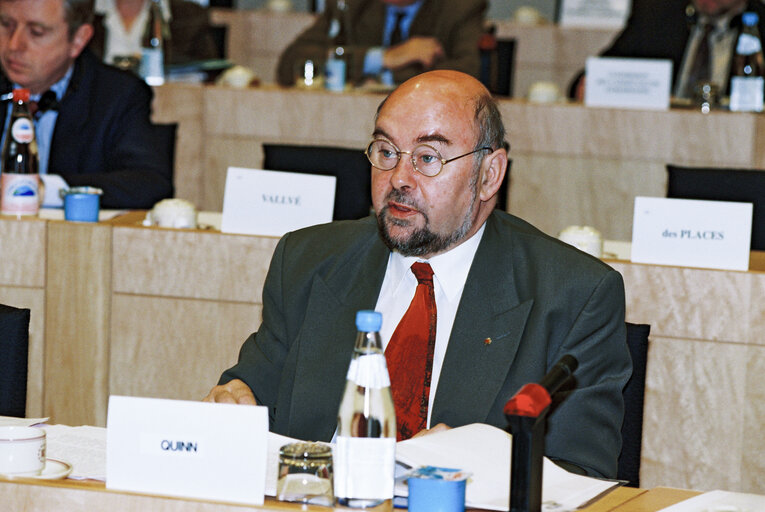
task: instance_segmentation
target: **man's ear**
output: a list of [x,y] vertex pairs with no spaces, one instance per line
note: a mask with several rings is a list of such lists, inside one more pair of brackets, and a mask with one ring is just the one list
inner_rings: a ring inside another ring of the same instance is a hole
[[485,157],[482,163],[482,171],[479,185],[480,189],[479,196],[482,201],[487,201],[493,197],[500,188],[506,172],[508,160],[505,148],[500,148]]
[[71,38],[70,49],[70,57],[74,59],[78,57],[83,50],[88,44],[94,33],[94,29],[92,25],[88,23],[86,23],[77,28]]

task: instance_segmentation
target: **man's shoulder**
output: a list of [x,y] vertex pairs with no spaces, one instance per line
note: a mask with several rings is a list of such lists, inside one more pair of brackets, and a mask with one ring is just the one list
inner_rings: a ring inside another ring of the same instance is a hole
[[378,238],[376,220],[372,215],[358,220],[336,221],[309,227],[288,233],[283,239],[286,250],[295,251],[309,251],[313,257],[320,258],[328,257],[332,255],[340,255],[354,251],[354,249],[366,246]]

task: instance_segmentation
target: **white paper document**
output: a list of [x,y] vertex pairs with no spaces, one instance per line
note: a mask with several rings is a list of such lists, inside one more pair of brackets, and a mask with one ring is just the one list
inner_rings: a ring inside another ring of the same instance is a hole
[[106,477],[106,429],[101,427],[85,426],[45,425],[47,444],[47,457],[69,463],[73,467],[69,479],[91,479],[104,481]]
[[268,418],[267,407],[190,401],[116,396],[112,395],[109,400],[107,427],[106,487],[111,489],[248,504],[263,504],[266,476]]
[[49,418],[48,417],[42,418],[23,418],[8,416],[0,416],[0,426],[31,426],[39,424],[46,422]]
[[717,490],[704,493],[661,510],[661,512],[746,512],[765,511],[765,496],[752,494],[732,492]]
[[[509,509],[511,444],[511,435],[501,429],[485,424],[472,424],[397,443],[396,460],[413,467],[428,465],[459,469],[473,474],[466,484],[466,507],[503,511]],[[557,511],[574,510],[610,489],[619,486],[618,482],[597,479],[569,473],[545,457],[543,468],[543,486],[542,495],[543,507]],[[405,495],[407,489],[401,485],[396,490],[396,495]]]
[[281,236],[290,231],[317,224],[331,222],[333,214],[336,180],[333,176],[238,168],[232,167],[228,169],[224,194],[221,230],[225,233],[235,233],[268,236]]
[[619,28],[623,26],[630,12],[632,0],[561,0],[559,25],[569,27]]

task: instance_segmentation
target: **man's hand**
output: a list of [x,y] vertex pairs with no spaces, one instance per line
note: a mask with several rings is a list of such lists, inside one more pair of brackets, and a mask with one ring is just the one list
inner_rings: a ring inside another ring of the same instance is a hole
[[389,48],[384,52],[383,59],[383,64],[385,68],[392,70],[398,69],[413,63],[419,63],[426,69],[431,69],[439,59],[443,57],[445,53],[441,45],[438,40],[432,37],[413,37],[400,44]]
[[412,438],[417,438],[426,435],[443,431],[449,430],[451,427],[443,423],[440,423],[428,429],[425,429],[412,436]]
[[223,385],[215,386],[203,400],[206,402],[243,404],[250,405],[257,405],[254,395],[249,387],[242,381],[238,379],[234,379]]

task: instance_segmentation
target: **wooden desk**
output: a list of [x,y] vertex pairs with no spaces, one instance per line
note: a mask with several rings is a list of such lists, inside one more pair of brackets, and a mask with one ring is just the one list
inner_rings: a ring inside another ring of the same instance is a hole
[[[241,512],[245,510],[274,511],[325,511],[332,510],[339,512],[350,510],[342,507],[331,509],[325,507],[307,506],[285,503],[268,498],[263,506],[234,505],[196,500],[153,496],[107,490],[102,482],[87,482],[68,480],[57,481],[15,480],[0,480],[0,501],[7,509],[16,512],[31,512],[55,510],[57,512],[91,512],[97,510],[124,512],[144,512],[148,510],[155,512]],[[640,489],[619,488],[587,507],[579,510],[583,512],[645,512],[659,510],[659,508],[630,508],[631,504],[644,496],[653,492]],[[666,503],[663,507],[698,493],[690,491],[671,490],[676,492],[668,492],[661,495],[663,501],[654,498],[654,503]],[[370,510],[378,512],[391,509],[381,506]],[[667,501],[677,497],[674,502]]]
[[[140,226],[141,212],[106,223],[94,224],[0,218],[0,302],[31,309],[28,416],[49,416],[54,423],[105,425],[107,396],[115,394],[195,400],[204,397],[224,369],[234,364],[243,339],[258,328],[261,318],[261,289],[277,239],[197,230],[173,230]],[[765,328],[765,256],[753,252],[753,271],[737,272],[644,265],[621,261],[608,261],[625,277],[628,321],[652,324],[645,401],[641,483],[648,488],[663,485],[704,490],[718,488],[765,494],[765,436],[761,436],[765,418],[765,343],[761,335]]]
[[[500,100],[500,109],[508,131],[512,163],[508,209],[553,236],[569,225],[593,225],[609,240],[631,240],[634,196],[664,196],[666,192],[666,164],[765,168],[765,115],[719,112],[706,115],[689,110],[673,110],[664,112],[591,108],[578,104],[539,105],[519,100]],[[192,200],[200,210],[221,211],[226,171],[229,166],[260,168],[263,162],[262,143],[332,145],[363,150],[371,136],[374,115],[383,95],[357,92],[339,94],[322,91],[301,91],[270,86],[241,90],[223,87],[181,84],[168,84],[155,89],[154,118],[162,122],[179,122],[177,160],[175,172],[176,196]]]

